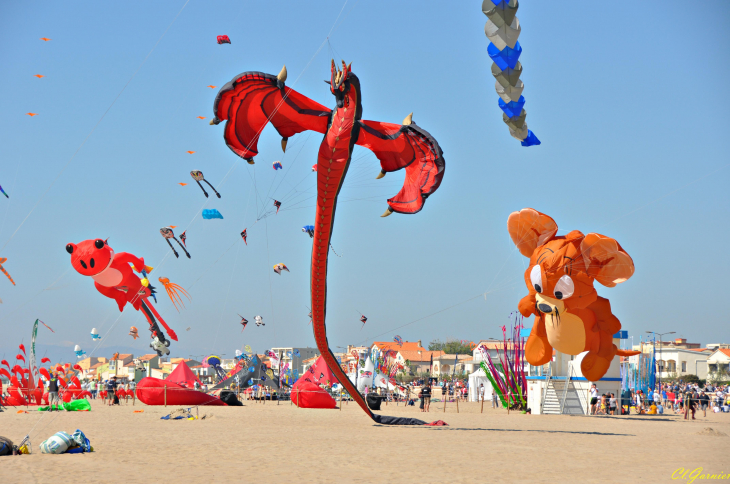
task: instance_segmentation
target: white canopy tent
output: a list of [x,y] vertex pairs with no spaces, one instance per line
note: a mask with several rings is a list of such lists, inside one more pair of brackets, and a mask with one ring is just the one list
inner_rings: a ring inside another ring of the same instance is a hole
[[468,378],[469,385],[468,400],[473,402],[480,401],[480,385],[484,385],[484,401],[490,401],[492,397],[493,388],[483,369],[479,368],[478,370],[470,374]]

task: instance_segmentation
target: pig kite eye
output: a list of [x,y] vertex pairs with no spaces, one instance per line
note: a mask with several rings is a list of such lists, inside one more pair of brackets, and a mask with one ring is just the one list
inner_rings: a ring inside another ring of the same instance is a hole
[[94,243],[95,247],[98,249],[102,249],[104,246],[104,241],[100,239],[96,239]]
[[557,282],[554,290],[554,294],[557,299],[566,299],[570,297],[574,292],[574,284],[572,279],[569,275],[564,275]]
[[69,254],[72,254],[74,250],[74,248],[73,244],[67,244],[66,249]]
[[539,265],[535,265],[532,269],[530,273],[530,279],[535,289],[538,293],[542,293],[542,277],[541,270]]

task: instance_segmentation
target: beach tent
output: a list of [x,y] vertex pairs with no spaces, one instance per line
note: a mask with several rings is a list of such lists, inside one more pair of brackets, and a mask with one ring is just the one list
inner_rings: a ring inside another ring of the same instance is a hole
[[480,401],[479,392],[479,388],[480,384],[483,384],[485,389],[484,398],[485,401],[490,401],[492,397],[493,388],[486,375],[483,369],[479,368],[478,370],[470,374],[468,378],[469,385],[468,400],[473,402]]
[[389,382],[387,378],[379,372],[376,371],[373,379],[373,383],[375,387],[382,388],[391,391],[395,390],[395,386]]
[[375,371],[374,364],[370,358],[366,357],[365,361],[364,366],[357,369],[358,373],[357,390],[362,393],[366,387],[368,388],[373,385],[373,380]]
[[322,389],[316,384],[310,381],[303,379],[299,379],[293,386],[291,397],[294,404],[301,408],[319,408],[330,409],[337,408],[336,402],[326,391]]
[[339,381],[330,370],[322,356],[320,356],[312,366],[302,375],[301,379],[317,384],[332,386]]
[[166,382],[171,382],[187,388],[193,388],[196,382],[202,385],[198,378],[190,369],[186,363],[180,363],[165,379]]

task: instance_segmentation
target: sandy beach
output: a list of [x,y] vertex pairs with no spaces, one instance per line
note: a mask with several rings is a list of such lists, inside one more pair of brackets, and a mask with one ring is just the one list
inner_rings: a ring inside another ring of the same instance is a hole
[[[433,403],[428,420],[445,419],[449,427],[389,427],[376,425],[351,401],[340,410],[301,409],[288,404],[246,402],[245,407],[201,407],[198,413],[206,419],[169,421],[159,419],[177,408],[123,405],[110,408],[95,400],[92,412],[43,414],[36,411],[19,415],[13,408],[0,414],[0,434],[18,441],[32,428],[33,455],[2,458],[3,483],[40,483],[70,480],[98,483],[145,483],[154,480],[174,480],[178,483],[235,482],[252,479],[291,482],[427,482],[473,483],[478,482],[669,482],[678,468],[693,469],[701,466],[708,473],[730,473],[726,454],[730,444],[730,421],[727,414],[709,414],[694,421],[684,421],[679,415],[612,417],[526,415],[488,408],[481,415],[479,403],[460,404],[460,414],[451,402],[443,414],[443,403]],[[42,455],[37,445],[58,430],[72,432],[78,428],[85,432],[96,452],[82,455]],[[389,405],[380,413],[387,415],[421,417],[417,408]]]

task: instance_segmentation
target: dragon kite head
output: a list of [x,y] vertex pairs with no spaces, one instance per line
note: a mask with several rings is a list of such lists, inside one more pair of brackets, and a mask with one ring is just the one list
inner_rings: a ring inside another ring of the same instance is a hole
[[89,239],[81,242],[77,244],[69,243],[66,247],[67,252],[71,255],[71,263],[74,269],[81,274],[87,276],[94,276],[99,274],[111,265],[114,255],[113,249],[108,245],[107,241],[100,239]]
[[340,71],[337,67],[333,59],[331,62],[331,77],[330,81],[324,81],[330,84],[330,89],[336,98],[338,108],[348,107],[349,103],[349,97],[351,87],[355,86],[356,90],[357,101],[359,101],[359,82],[357,77],[351,72],[351,62],[348,66],[343,59],[342,64],[342,68]]

